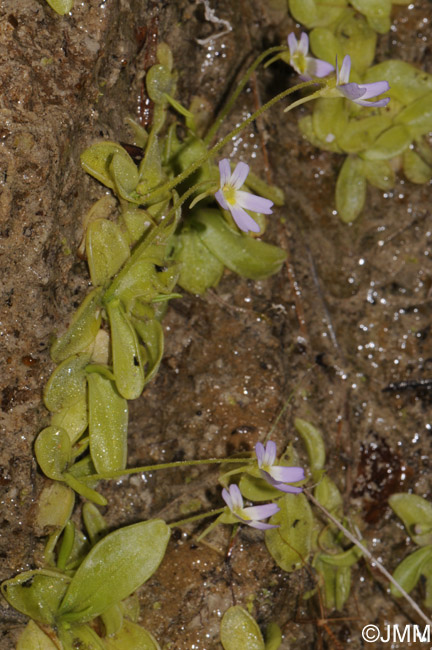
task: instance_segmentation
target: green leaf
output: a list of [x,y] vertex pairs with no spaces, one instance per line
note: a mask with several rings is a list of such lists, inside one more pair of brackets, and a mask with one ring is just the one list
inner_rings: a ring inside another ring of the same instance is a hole
[[224,269],[224,264],[216,257],[211,253],[208,247],[204,245],[196,231],[190,228],[182,231],[174,240],[174,250],[172,256],[174,260],[180,263],[180,272],[178,283],[181,287],[190,293],[202,295],[208,288],[217,286],[222,276]]
[[[335,33],[340,48],[338,52],[339,55],[350,55],[353,69],[360,74],[364,74],[374,60],[377,37],[375,31],[371,28],[366,19],[350,9],[346,9],[341,15],[336,26]],[[330,63],[335,64],[335,59]]]
[[389,499],[389,504],[398,517],[402,520],[406,528],[414,543],[423,546],[431,544],[432,522],[432,504],[425,499],[415,494],[401,493],[395,493]]
[[263,279],[277,273],[281,268],[286,258],[286,252],[277,247],[238,233],[231,229],[222,218],[219,210],[206,209],[193,211],[193,219],[197,226],[198,233],[202,241],[212,254],[231,270],[244,277],[256,280]]
[[45,486],[38,498],[37,503],[36,518],[34,524],[36,534],[40,536],[49,534],[56,530],[61,531],[69,520],[73,510],[75,499],[75,494],[71,489],[62,483],[55,481]]
[[72,10],[74,4],[74,0],[47,0],[47,2],[54,11],[60,15],[64,15],[68,13]]
[[432,91],[430,91],[411,103],[397,114],[394,120],[396,124],[401,124],[407,127],[412,137],[417,138],[432,131]]
[[135,191],[139,181],[139,177],[138,170],[135,164],[127,153],[127,157],[122,153],[114,153],[109,164],[109,172],[113,180],[115,192],[122,198],[135,203],[139,203],[140,199]]
[[135,242],[139,240],[143,235],[153,224],[152,216],[148,212],[133,204],[127,203],[123,208],[121,217],[126,227],[132,241]]
[[388,160],[365,160],[363,166],[363,172],[368,182],[375,187],[382,190],[389,190],[395,186],[395,172]]
[[[393,573],[393,577],[404,590],[408,593],[414,588],[419,580],[425,566],[432,558],[432,546],[425,546],[425,547],[418,549],[409,555],[398,565]],[[391,583],[390,587],[392,595],[396,597],[401,597],[402,595],[400,591]]]
[[334,143],[338,150],[341,151],[339,144],[339,139],[347,127],[348,121],[347,113],[345,107],[345,100],[342,98],[321,98],[316,101],[312,118],[312,123],[314,131],[319,140],[328,143]]
[[63,475],[71,461],[71,446],[70,439],[66,431],[60,428],[49,426],[41,431],[38,436],[35,443],[35,453],[37,461],[45,475],[49,478],[60,481],[64,480]]
[[326,457],[324,442],[320,430],[308,422],[300,418],[295,418],[294,423],[295,428],[302,438],[308,454],[310,467],[314,480],[317,473],[324,468]]
[[382,18],[390,15],[392,4],[392,0],[350,0],[350,2],[355,9],[361,13],[367,16],[371,16],[377,18]]
[[115,275],[128,258],[130,254],[129,246],[119,226],[115,223],[106,219],[98,219],[91,222],[87,228],[86,237],[86,250],[92,284],[95,286],[103,286]]
[[1,590],[4,597],[12,607],[34,620],[49,625],[54,624],[58,607],[69,582],[69,578],[60,574],[45,575],[31,571],[21,573],[14,578],[4,581],[1,586]]
[[120,396],[114,383],[98,373],[92,373],[88,375],[89,398],[89,433],[91,458],[98,473],[108,473],[126,468],[127,455],[128,406],[126,399]]
[[354,545],[347,550],[339,553],[331,554],[320,553],[319,558],[321,562],[337,567],[350,567],[354,565],[362,555],[362,551],[360,550],[358,546]]
[[86,385],[85,368],[90,360],[90,355],[84,354],[72,356],[63,361],[54,371],[44,389],[44,402],[47,409],[53,412],[57,412],[69,407],[86,397]]
[[432,167],[428,164],[414,151],[410,149],[408,149],[403,152],[403,170],[405,175],[408,180],[414,183],[421,184],[428,183],[432,177]]
[[16,650],[57,650],[58,646],[54,644],[51,640],[38,626],[34,621],[30,620],[18,640]]
[[403,104],[407,105],[419,98],[432,89],[432,76],[408,63],[398,59],[391,59],[371,67],[367,72],[364,79],[364,83],[368,83],[385,80],[390,84],[390,90],[386,95],[397,100]]
[[343,504],[342,496],[339,491],[336,485],[328,476],[324,475],[319,481],[314,491],[314,495],[321,505],[325,507],[330,513],[337,517],[341,516]]
[[[77,479],[72,472],[65,472],[63,476],[63,480],[76,492],[81,495],[98,505],[106,506],[108,502],[102,495],[81,481]],[[70,469],[73,470],[73,467]]]
[[105,537],[95,545],[79,567],[69,586],[60,608],[59,620],[71,622],[85,622],[101,614],[113,605],[126,598],[145,582],[155,572],[163,558],[170,535],[170,530],[163,520],[149,520],[114,531]]
[[160,646],[151,634],[139,625],[129,621],[124,621],[123,626],[119,632],[112,637],[108,637],[105,639],[105,643],[107,650],[160,650]]
[[432,606],[432,557],[422,567],[422,574],[425,579],[425,594],[424,605],[430,609]]
[[79,439],[86,429],[88,424],[87,409],[87,395],[85,394],[71,405],[62,409],[56,413],[53,414],[51,418],[51,425],[65,430],[68,434],[72,445]]
[[281,494],[280,491],[274,488],[262,478],[258,476],[254,476],[246,471],[246,472],[241,475],[239,486],[241,492],[244,497],[252,501],[267,501],[279,498]]
[[165,104],[166,102],[165,94],[173,95],[175,91],[175,79],[169,68],[161,64],[158,64],[153,66],[148,70],[146,78],[146,89],[151,100],[157,104]]
[[84,503],[82,513],[85,526],[92,545],[95,545],[101,538],[107,534],[108,528],[103,516],[94,504],[88,502]]
[[144,194],[154,189],[162,182],[164,177],[162,169],[161,154],[159,140],[156,134],[152,131],[148,141],[144,157],[140,164],[139,171],[139,183],[136,190],[141,194]]
[[341,611],[349,597],[351,585],[351,576],[352,570],[348,567],[343,566],[336,569],[335,582],[335,606],[337,610]]
[[61,625],[58,631],[62,646],[66,650],[107,650],[104,642],[89,625],[75,625],[71,627]]
[[114,299],[107,305],[107,309],[110,323],[112,346],[113,368],[117,389],[121,396],[129,400],[135,399],[141,395],[144,385],[144,371],[136,333],[129,319],[125,313],[118,299]]
[[[341,150],[336,141],[330,138],[331,141],[327,142],[318,138],[315,132],[313,125],[313,119],[312,115],[308,115],[304,117],[299,119],[298,124],[299,129],[302,135],[314,146],[323,150],[328,151],[334,152],[341,153]],[[338,99],[332,100],[331,99],[328,101],[338,101]]]
[[115,142],[107,141],[101,141],[93,145],[81,154],[81,164],[84,170],[98,180],[111,189],[115,189],[115,182],[110,171],[110,165],[114,155],[120,156],[124,160],[126,165],[130,167],[130,164],[134,165],[133,161],[125,149]]
[[363,117],[359,119],[352,119],[346,124],[338,138],[338,143],[345,153],[356,153],[366,151],[374,146],[375,141],[380,134],[391,126],[392,122],[391,118],[385,115],[375,115],[373,116]]
[[164,335],[163,328],[160,322],[154,318],[144,321],[133,317],[132,322],[145,347],[147,356],[145,368],[145,384],[147,384],[157,373],[164,351]]
[[335,197],[336,199],[336,208],[339,214],[341,220],[345,223],[350,223],[356,219],[363,209],[366,198],[366,180],[363,171],[363,162],[357,156],[348,156],[342,166],[337,180]]
[[54,342],[51,348],[51,356],[54,362],[58,363],[73,355],[83,351],[92,344],[99,330],[101,321],[101,304],[102,288],[96,288],[88,294],[74,315],[67,331],[59,338]]
[[[336,57],[339,59],[343,58],[344,54],[343,49],[339,41],[331,28],[321,27],[316,27],[309,33],[310,45],[310,49],[316,57],[335,65]],[[338,102],[344,103],[343,98],[335,100]]]
[[220,631],[222,647],[226,650],[265,650],[264,641],[259,627],[254,619],[246,610],[239,606],[233,606],[226,611],[222,618]]
[[289,8],[292,15],[297,21],[309,28],[329,25],[338,19],[346,5],[346,0],[339,0],[339,2],[325,2],[317,0],[289,0]]
[[412,140],[412,137],[408,128],[402,124],[396,124],[383,132],[379,135],[372,146],[366,151],[361,154],[363,159],[370,160],[384,160],[396,157],[404,151],[410,144]]
[[391,16],[385,16],[381,18],[379,17],[367,16],[368,23],[372,30],[373,30],[379,34],[385,34],[390,30],[391,26]]
[[110,637],[118,633],[122,628],[124,620],[121,605],[121,603],[113,605],[100,615],[105,629],[105,636]]
[[265,650],[278,650],[282,643],[282,633],[280,627],[276,623],[272,622],[266,627],[265,640]]
[[302,567],[307,560],[311,550],[313,526],[313,516],[308,501],[303,494],[286,494],[276,502],[281,510],[271,517],[270,522],[280,527],[266,530],[265,535],[265,542],[268,550],[277,564],[285,571],[291,572]]

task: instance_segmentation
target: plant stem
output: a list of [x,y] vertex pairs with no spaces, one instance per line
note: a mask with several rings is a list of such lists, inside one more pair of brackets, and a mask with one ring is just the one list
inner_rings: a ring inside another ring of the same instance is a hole
[[216,515],[220,514],[227,508],[223,507],[218,509],[192,516],[191,517],[168,524],[170,528],[183,526],[183,525],[206,518]]
[[209,459],[185,461],[178,461],[154,465],[150,465],[127,469],[119,470],[113,472],[96,474],[86,477],[87,481],[93,480],[110,479],[116,478],[127,475],[177,467],[184,467],[211,464],[236,463],[244,463],[248,464],[254,462],[254,458],[229,458],[225,459]]
[[236,89],[217,117],[215,121],[204,138],[204,143],[208,145],[211,141],[225,118],[229,113],[234,105],[238,97],[248,82],[252,74],[260,64],[268,55],[281,52],[288,49],[286,46],[277,46],[268,49],[256,58],[240,81]]
[[307,489],[304,489],[304,493],[307,497],[328,519],[334,523],[345,536],[362,551],[362,554],[366,556],[370,563],[376,566],[379,571],[386,577],[388,581],[395,586],[404,598],[421,618],[425,621],[427,625],[432,626],[432,622],[411,597],[386,569],[356,537],[344,526],[323,506],[319,502]]

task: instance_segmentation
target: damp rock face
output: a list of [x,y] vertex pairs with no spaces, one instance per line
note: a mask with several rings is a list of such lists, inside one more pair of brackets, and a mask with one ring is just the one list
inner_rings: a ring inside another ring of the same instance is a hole
[[[405,532],[397,528],[385,501],[392,492],[412,489],[430,499],[430,370],[431,346],[429,314],[432,273],[429,251],[432,237],[427,222],[431,187],[400,183],[392,194],[371,190],[366,213],[348,229],[334,213],[333,187],[343,159],[310,146],[299,134],[296,114],[284,114],[279,106],[227,147],[223,154],[252,163],[254,171],[285,189],[287,204],[276,212],[268,238],[289,250],[289,270],[265,282],[251,283],[228,274],[216,291],[203,298],[189,297],[173,303],[165,322],[166,354],[157,378],[131,406],[129,466],[250,451],[264,437],[288,396],[291,404],[273,437],[281,450],[294,439],[293,417],[308,419],[323,430],[330,474],[343,494],[347,507],[363,518],[363,535],[390,570],[405,553]],[[42,545],[33,528],[36,498],[45,481],[37,469],[32,450],[33,440],[48,420],[41,393],[53,366],[49,357],[50,335],[63,328],[88,289],[88,270],[76,255],[84,213],[105,190],[80,170],[79,153],[100,137],[126,141],[131,137],[122,120],[127,115],[147,119],[151,112],[141,91],[141,78],[154,60],[156,42],[169,42],[179,74],[179,99],[185,106],[198,94],[212,116],[252,58],[267,46],[282,43],[294,26],[283,3],[254,0],[161,3],[141,0],[77,0],[71,16],[58,17],[43,0],[2,0],[0,11],[0,301],[0,388],[1,410],[0,463],[0,580],[32,567]],[[180,650],[219,650],[220,615],[233,604],[251,607],[262,629],[273,619],[284,626],[284,649],[337,642],[354,649],[361,648],[361,628],[374,610],[383,622],[402,615],[360,564],[353,579],[357,598],[349,600],[342,623],[330,622],[332,638],[313,621],[334,615],[320,611],[318,597],[298,607],[297,596],[315,587],[310,569],[287,575],[277,568],[266,551],[260,532],[241,528],[231,547],[228,529],[222,528],[204,545],[195,545],[192,528],[176,529],[160,571],[140,591],[142,621],[162,645]],[[152,517],[180,520],[195,510],[222,506],[216,470],[196,469],[189,471],[171,470],[104,484],[102,489],[110,504],[104,515],[114,528]],[[383,37],[381,49],[424,67],[431,36],[424,20],[429,4],[424,0],[411,11],[401,6],[395,14],[396,36]],[[288,68],[279,65],[258,76],[223,129],[224,133],[271,96],[294,81]],[[0,605],[0,647],[12,650],[25,621],[3,601]],[[221,23],[209,18],[211,6]]]
[[[36,434],[45,424],[47,415],[41,400],[43,386],[52,368],[49,356],[50,335],[59,326],[63,328],[87,285],[85,266],[77,263],[75,251],[79,241],[81,220],[89,204],[89,188],[79,165],[79,154],[86,139],[98,137],[100,128],[95,126],[104,102],[104,93],[114,92],[122,66],[122,57],[132,57],[136,50],[133,32],[135,25],[134,9],[139,6],[138,20],[144,19],[147,3],[110,2],[77,2],[72,15],[63,18],[55,14],[46,3],[36,0],[6,1],[0,8],[0,121],[1,125],[0,186],[1,357],[0,362],[1,433],[0,440],[0,479],[1,501],[0,528],[0,580],[34,565],[33,558],[36,542],[32,526],[35,498],[44,480],[37,472],[32,446]],[[5,649],[14,647],[16,615],[2,602],[3,623],[0,645]]]

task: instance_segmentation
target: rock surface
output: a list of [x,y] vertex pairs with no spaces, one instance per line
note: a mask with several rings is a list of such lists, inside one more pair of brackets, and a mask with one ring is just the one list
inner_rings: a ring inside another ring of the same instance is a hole
[[[251,448],[266,434],[286,399],[292,400],[274,436],[280,450],[296,438],[292,423],[296,415],[317,424],[325,434],[330,474],[344,495],[346,512],[363,515],[363,533],[373,551],[391,570],[407,551],[406,535],[385,503],[390,493],[410,489],[430,499],[430,361],[431,357],[430,308],[432,278],[429,216],[430,186],[415,186],[401,179],[391,194],[370,189],[365,214],[349,228],[334,213],[333,190],[341,158],[318,151],[301,138],[296,125],[298,113],[285,115],[279,106],[239,138],[224,153],[253,163],[254,170],[286,190],[286,205],[276,211],[268,237],[289,250],[289,265],[278,277],[254,284],[227,274],[218,289],[204,298],[189,297],[173,303],[165,322],[167,350],[159,375],[131,409],[129,465],[222,455]],[[79,153],[97,138],[128,139],[123,117],[136,114],[140,104],[140,78],[152,60],[156,39],[169,42],[180,74],[179,98],[186,106],[199,93],[213,114],[257,51],[283,41],[294,25],[285,12],[262,0],[214,3],[216,14],[233,28],[220,38],[212,38],[225,27],[206,19],[204,2],[159,3],[139,0],[76,1],[72,15],[61,18],[40,0],[3,0],[0,9],[1,156],[0,161],[1,377],[2,423],[0,446],[1,521],[0,528],[0,580],[33,566],[34,552],[41,546],[33,531],[35,501],[45,481],[37,469],[32,450],[33,439],[48,420],[41,393],[52,367],[48,352],[51,332],[62,329],[89,286],[87,268],[75,255],[82,233],[82,216],[104,189],[83,174],[79,165]],[[283,649],[327,647],[361,648],[361,630],[374,610],[378,623],[411,621],[412,612],[387,597],[381,579],[360,562],[354,576],[354,593],[343,613],[328,613],[329,623],[321,626],[319,600],[297,601],[301,594],[314,586],[310,569],[285,575],[268,556],[259,531],[241,529],[230,546],[229,531],[222,528],[197,547],[192,528],[176,529],[160,571],[140,590],[142,621],[164,647],[179,650],[217,650],[221,614],[233,604],[249,605],[262,628],[275,619],[284,631]],[[221,506],[216,469],[160,472],[104,484],[109,525],[115,527],[158,515],[173,521],[202,508]],[[430,70],[430,27],[427,0],[395,10],[395,30],[381,39],[379,57],[397,56]],[[230,119],[230,126],[293,80],[289,69],[279,65],[258,76]],[[2,650],[13,649],[24,621],[3,602],[0,609]]]

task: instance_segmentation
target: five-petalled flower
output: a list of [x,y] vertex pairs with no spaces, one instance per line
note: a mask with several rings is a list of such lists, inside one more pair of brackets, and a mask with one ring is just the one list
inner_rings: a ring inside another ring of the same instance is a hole
[[292,467],[275,465],[276,455],[276,444],[272,441],[268,441],[265,448],[261,442],[256,443],[255,450],[258,463],[262,476],[272,486],[281,491],[291,493],[298,493],[302,491],[302,488],[289,485],[287,483],[295,483],[304,479],[305,475],[304,470],[300,467]]
[[385,98],[375,101],[366,101],[383,93],[388,91],[390,87],[388,81],[381,81],[365,84],[350,83],[349,80],[351,68],[351,60],[349,55],[345,55],[339,71],[336,59],[336,89],[337,95],[341,95],[362,106],[371,107],[383,107],[387,105],[391,98]]
[[298,41],[293,31],[288,37],[288,43],[290,55],[290,64],[300,76],[303,80],[308,80],[314,77],[325,77],[334,70],[334,66],[325,61],[308,56],[309,46],[309,39],[307,34],[302,32]]
[[216,199],[222,208],[229,211],[239,229],[245,232],[251,231],[258,233],[261,228],[245,210],[250,210],[257,213],[271,214],[272,201],[255,195],[245,191],[240,190],[246,179],[250,169],[249,165],[243,162],[239,162],[231,174],[229,159],[224,159],[219,162],[220,182],[220,188],[215,194]]
[[243,523],[255,528],[263,530],[278,527],[277,525],[268,524],[261,521],[277,513],[280,509],[276,504],[272,503],[258,506],[244,507],[243,499],[239,487],[235,484],[231,484],[227,489],[222,489],[222,496],[232,514]]

